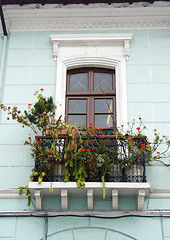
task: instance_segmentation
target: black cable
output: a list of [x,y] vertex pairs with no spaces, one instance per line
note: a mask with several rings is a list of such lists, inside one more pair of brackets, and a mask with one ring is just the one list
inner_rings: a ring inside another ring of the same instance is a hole
[[87,214],[83,215],[75,214],[57,214],[51,215],[51,214],[46,212],[44,213],[36,212],[36,214],[34,213],[30,213],[28,216],[28,213],[7,213],[7,212],[3,214],[0,213],[0,217],[81,217],[79,218],[84,217],[96,218],[111,219],[115,219],[127,217],[143,217],[141,218],[149,217],[153,218],[157,217],[170,218],[170,214],[168,215],[161,215],[163,214],[157,215],[148,215],[132,214],[128,214],[116,216],[109,216],[99,215]]

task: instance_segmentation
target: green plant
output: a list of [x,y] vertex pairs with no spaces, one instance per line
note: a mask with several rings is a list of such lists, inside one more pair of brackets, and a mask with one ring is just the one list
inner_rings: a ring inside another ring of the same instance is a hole
[[[105,137],[102,128],[97,128],[91,124],[89,127],[82,127],[70,126],[61,120],[61,116],[57,119],[55,119],[56,108],[52,97],[45,98],[42,93],[45,90],[41,89],[35,93],[37,100],[34,105],[28,103],[28,109],[22,114],[21,112],[16,106],[12,107],[1,104],[0,107],[5,112],[24,127],[31,128],[35,136],[32,138],[30,134],[24,144],[31,146],[31,155],[35,162],[30,179],[31,181],[36,180],[39,184],[43,181],[48,180],[53,168],[56,163],[64,158],[65,164],[65,181],[76,181],[79,188],[85,188],[85,181],[101,181],[103,184],[103,197],[105,197],[105,181],[111,174],[110,170],[114,164],[118,164],[122,170],[128,166],[129,168],[137,161],[146,161],[150,165],[152,161],[158,161],[167,166],[162,159],[168,156],[168,153],[170,142],[166,136],[161,137],[156,128],[153,130],[154,138],[151,143],[144,132],[146,127],[143,123],[141,118],[139,118],[139,123],[136,123],[134,119],[130,124],[129,122],[126,131],[123,125],[121,129],[116,128],[116,132],[112,132],[112,137]],[[61,129],[66,128],[68,133],[66,144],[60,146],[56,146],[56,143],[61,140],[60,137],[56,129]],[[39,137],[45,135],[46,130],[50,130],[50,139],[51,143],[47,146],[43,143],[43,137]],[[19,193],[21,194],[23,189],[26,189],[26,193],[28,197],[28,203],[30,203],[30,196],[28,186],[24,187],[19,187]],[[113,138],[115,142],[114,148],[110,149],[108,144]],[[49,188],[50,192],[53,191],[52,187]],[[165,150],[160,150],[163,145]],[[7,121],[11,118],[7,117]]]
[[[25,110],[23,114],[21,112],[16,106],[12,107],[1,104],[0,107],[3,111],[7,112],[8,115],[11,116],[12,120],[15,120],[23,126],[21,127],[27,127],[31,129],[36,137],[34,136],[33,138],[29,135],[27,140],[25,142],[26,145],[29,145],[32,151],[31,155],[35,162],[35,166],[32,170],[33,173],[31,174],[30,179],[31,181],[36,178],[38,179],[38,183],[40,184],[45,176],[47,176],[55,163],[60,157],[62,150],[57,148],[55,144],[58,138],[58,133],[57,135],[56,129],[60,129],[68,126],[61,120],[61,116],[57,119],[55,119],[55,115],[56,107],[51,96],[47,98],[43,97],[42,92],[45,90],[41,88],[40,91],[36,91],[35,95],[37,99],[36,103],[33,105],[28,103],[28,110]],[[45,131],[50,128],[52,143],[49,147],[44,147],[42,140],[37,136],[41,135],[45,135]],[[19,193],[22,193],[22,189],[25,189],[24,187],[19,187]],[[30,197],[27,191],[29,187],[26,187],[26,192],[29,199]],[[10,117],[7,117],[7,120],[10,120]]]
[[[145,134],[145,130],[147,129],[146,125],[143,124],[141,117],[138,118],[139,122],[137,123],[136,123],[134,118],[130,124],[128,121],[128,127],[126,131],[125,132],[122,125],[122,127],[121,132],[117,130],[116,135],[117,133],[117,139],[121,139],[126,142],[127,145],[128,143],[128,157],[129,161],[133,162],[135,159],[139,158],[139,159],[143,158],[143,155],[145,155],[145,158],[148,165],[151,165],[152,160],[153,161],[158,161],[162,163],[167,166],[169,166],[169,164],[165,164],[161,159],[169,157],[168,151],[170,146],[170,140],[164,135],[161,137],[156,128],[153,131],[153,141],[149,140],[148,136]],[[138,141],[135,140],[138,139]]]
[[113,151],[108,150],[106,142],[107,142],[107,139],[104,139],[102,128],[99,129],[91,124],[88,128],[82,127],[80,126],[77,131],[79,132],[77,137],[73,134],[69,134],[70,140],[65,152],[64,159],[65,157],[65,166],[66,168],[65,181],[72,181],[72,177],[77,183],[77,187],[85,188],[85,181],[87,180],[92,182],[96,182],[100,181],[104,182],[106,174],[109,174],[110,169],[113,164]]

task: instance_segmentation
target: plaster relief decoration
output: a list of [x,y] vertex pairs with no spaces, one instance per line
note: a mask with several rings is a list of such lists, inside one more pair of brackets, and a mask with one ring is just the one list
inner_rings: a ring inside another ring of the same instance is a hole
[[152,4],[144,2],[138,3],[129,4],[125,5],[125,3],[113,4],[110,5],[106,4],[102,4],[76,5],[69,4],[65,6],[62,5],[48,4],[44,6],[38,5],[38,9],[36,4],[22,6],[22,8],[18,5],[13,5],[3,6],[4,14],[6,22],[7,28],[10,32],[17,31],[54,31],[61,30],[59,31],[74,30],[95,30],[95,29],[99,30],[106,29],[104,30],[127,29],[146,29],[163,28],[165,29],[170,28],[170,6],[168,2],[158,1]]
[[57,118],[60,115],[65,116],[65,103],[66,81],[66,76],[67,70],[84,67],[97,67],[104,68],[115,69],[116,73],[116,92],[117,124],[118,126],[125,125],[127,121],[127,110],[126,87],[126,62],[129,57],[129,48],[132,37],[132,33],[125,34],[122,33],[118,34],[70,34],[66,35],[62,34],[57,35],[49,35],[53,45],[53,56],[55,61],[57,61],[57,69],[56,92],[56,102],[58,107],[57,112]]

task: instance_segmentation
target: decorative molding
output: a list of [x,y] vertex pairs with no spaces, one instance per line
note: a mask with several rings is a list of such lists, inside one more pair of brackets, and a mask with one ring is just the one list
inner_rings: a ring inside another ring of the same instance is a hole
[[42,205],[43,195],[43,191],[41,190],[37,190],[35,189],[34,195],[36,202],[36,210],[42,210]]
[[[36,182],[30,182],[29,185],[29,189],[32,197],[35,197],[36,201],[36,206],[37,210],[41,210],[41,208],[42,204],[40,200],[41,194],[50,196],[59,196],[61,193],[61,206],[62,210],[67,210],[68,208],[68,194],[67,194],[69,191],[69,196],[72,196],[87,197],[87,200],[88,210],[93,210],[93,198],[96,197],[102,197],[103,193],[103,185],[104,184],[95,182],[93,183],[91,182],[85,183],[85,189],[83,189],[77,188],[77,184],[74,182],[70,182],[66,183],[62,182],[52,182],[53,188],[53,192],[51,193],[50,194],[48,190],[51,185],[51,183],[49,182],[41,182],[43,183],[39,184]],[[106,197],[112,197],[112,204],[113,210],[117,210],[118,208],[118,196],[124,197],[128,196],[133,196],[137,198],[137,209],[139,210],[143,210],[144,206],[144,197],[148,196],[149,195],[150,185],[149,183],[118,183],[106,182],[105,185]]]
[[[42,207],[42,195],[55,196],[61,196],[61,210],[68,210],[68,200],[69,202],[68,193],[69,191],[70,196],[79,197],[83,197],[87,196],[88,210],[93,210],[93,201],[94,197],[102,197],[103,187],[103,183],[87,183],[84,190],[78,188],[76,183],[53,182],[53,192],[50,194],[49,189],[52,183],[44,182],[40,184],[32,181],[29,185],[31,196],[36,199],[36,207],[41,213]],[[144,203],[144,197],[151,198],[165,198],[170,199],[170,189],[150,189],[150,183],[105,183],[106,191],[106,197],[112,196],[112,207],[115,212],[110,212],[111,215],[117,214],[121,214],[121,211],[116,211],[118,208],[118,196],[124,197],[128,196],[136,196],[137,200],[137,211],[130,211],[130,213],[138,214],[142,213],[142,216],[149,215],[153,216],[166,215],[170,215],[170,210],[158,211],[151,211],[147,210],[143,211]],[[24,189],[22,195],[19,196],[18,189],[9,189],[7,190],[0,190],[0,199],[20,199],[27,198],[26,194]],[[4,211],[0,211],[0,217],[2,214],[7,215],[10,213],[5,213]],[[29,215],[29,211],[25,212],[23,214]],[[56,214],[63,215],[63,212],[59,213],[57,212]],[[11,214],[19,214],[18,212],[14,212]],[[55,215],[55,212],[51,214]],[[128,214],[127,210],[125,213]],[[83,214],[79,212],[78,214]],[[87,214],[85,211],[84,214]],[[139,211],[142,210],[142,212]],[[109,212],[106,213],[109,214]]]
[[44,8],[36,9],[36,7],[32,8],[17,7],[3,6],[6,24],[9,31],[54,31],[61,30],[59,31],[74,30],[93,30],[97,29],[101,30],[108,29],[106,30],[125,29],[152,29],[157,28],[170,29],[170,6],[162,7],[161,6],[155,7],[153,4],[149,7],[145,7],[141,6],[133,7],[130,5],[126,7],[122,8],[117,8],[112,5],[108,7],[108,5],[103,6],[102,8],[100,4],[98,5],[94,5],[94,7],[88,6],[71,6],[66,8],[62,7],[55,8],[54,6],[49,6],[49,8]]
[[87,200],[88,210],[93,210],[93,189],[87,189]]
[[[28,197],[25,195],[26,191],[24,190],[23,190],[21,195],[19,195],[19,190],[17,189],[8,189],[6,190],[0,189],[0,199],[25,199]],[[152,198],[170,198],[170,189],[150,189],[148,193],[147,191],[147,197]],[[62,188],[64,189],[67,188],[67,187],[72,189],[77,188],[77,187],[76,183],[70,183],[72,184],[68,186],[67,184],[63,183],[58,183],[57,186],[58,188],[58,184],[61,184],[60,190],[57,193],[59,196]],[[125,183],[122,185],[121,185],[122,183],[113,183],[115,187],[119,188],[120,189],[129,189],[131,185],[131,184],[135,184],[133,183]],[[95,184],[95,189],[100,186],[101,188],[102,184],[99,183],[97,187]],[[137,187],[142,189],[142,185],[139,185],[142,183],[137,183],[139,184]],[[86,184],[86,188],[89,187],[90,187],[87,182]],[[151,185],[147,185],[149,189],[149,187]],[[120,192],[122,196],[122,192],[120,190]],[[113,194],[111,195],[115,195],[115,194],[113,191]],[[53,193],[48,193],[50,194],[48,195],[52,194]],[[106,185],[108,188],[107,184],[106,182]],[[41,189],[41,185],[39,185],[40,187]],[[43,188],[45,187],[43,184]],[[50,185],[46,187],[50,187]],[[48,191],[49,192],[49,188]],[[112,190],[114,191],[114,189]]]
[[23,190],[21,195],[19,195],[19,189],[15,189],[1,190],[0,188],[0,199],[16,199],[27,198],[26,193],[26,192],[27,191]]
[[64,210],[68,210],[68,193],[67,189],[61,189],[61,209]]
[[145,190],[144,189],[140,189],[138,190],[137,203],[137,210],[143,210],[144,208],[144,204]]
[[[62,47],[81,47],[83,46],[90,47],[94,46],[97,50],[97,47],[116,46],[123,46],[123,55],[127,60],[129,56],[129,54],[130,42],[132,38],[133,34],[129,33],[130,34],[124,34],[120,33],[122,34],[80,34],[59,35],[61,34],[50,35],[50,38],[53,44],[53,54],[54,60],[57,60],[57,58],[59,54],[59,49]],[[122,52],[118,54],[122,55]],[[87,50],[86,53],[88,53]]]
[[112,209],[114,210],[118,210],[118,190],[117,189],[113,189],[112,192]]
[[132,38],[132,33],[125,34],[121,33],[117,34],[111,34],[107,33],[105,34],[71,34],[65,35],[59,34],[51,35],[50,37],[53,44],[53,55],[55,60],[57,59],[56,98],[57,109],[56,116],[57,119],[60,115],[65,116],[65,104],[66,78],[67,70],[75,68],[87,67],[94,66],[98,67],[105,68],[115,69],[116,75],[116,93],[117,127],[122,125],[126,126],[127,122],[127,109],[126,86],[126,61],[129,56],[129,44]]
[[150,192],[149,197],[152,198],[170,198],[170,189],[151,189]]

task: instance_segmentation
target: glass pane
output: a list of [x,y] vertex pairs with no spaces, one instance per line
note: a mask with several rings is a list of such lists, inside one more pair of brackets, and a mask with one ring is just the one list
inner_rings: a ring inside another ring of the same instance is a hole
[[111,99],[95,99],[95,113],[109,113],[113,112],[113,100]]
[[73,99],[75,100],[69,100],[69,113],[86,113],[86,101],[88,100]]
[[106,73],[94,72],[94,91],[101,91],[101,86],[103,89],[104,90],[111,90],[113,89],[112,78],[112,74],[110,73]]
[[76,74],[70,74],[69,90],[70,91],[87,91],[88,89],[88,73],[78,73]]
[[68,120],[69,118],[68,124],[71,125],[75,124],[77,127],[80,126],[84,126],[84,123],[86,126],[86,115],[68,115]]
[[113,128],[113,120],[111,114],[107,114],[102,115],[95,115],[95,125],[96,127],[109,128]]

